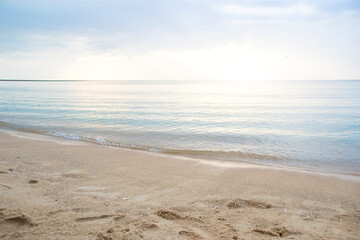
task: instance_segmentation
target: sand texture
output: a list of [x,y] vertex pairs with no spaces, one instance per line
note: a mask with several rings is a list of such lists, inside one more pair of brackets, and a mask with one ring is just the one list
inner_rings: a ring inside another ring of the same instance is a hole
[[0,239],[135,239],[360,239],[360,184],[356,177],[349,179],[325,175],[259,167],[239,164],[238,167],[222,166],[161,155],[90,145],[73,145],[15,137],[0,131]]

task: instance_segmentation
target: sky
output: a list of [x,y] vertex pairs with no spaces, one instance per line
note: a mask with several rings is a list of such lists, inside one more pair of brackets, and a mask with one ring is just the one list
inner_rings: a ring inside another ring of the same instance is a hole
[[360,0],[245,0],[231,1],[177,0],[159,1],[73,0],[0,0],[0,79],[50,79],[81,80],[230,80],[235,81],[258,80],[327,80],[360,79]]

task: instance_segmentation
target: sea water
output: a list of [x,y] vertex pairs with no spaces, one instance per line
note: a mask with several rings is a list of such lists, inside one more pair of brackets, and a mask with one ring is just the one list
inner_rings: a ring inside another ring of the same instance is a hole
[[228,161],[237,161],[314,170],[353,174],[360,174],[360,81],[268,81],[258,82],[240,81],[236,82],[220,81],[62,81],[55,82],[44,81],[1,81],[0,86],[0,121],[3,128],[10,128],[23,131],[33,131],[44,134],[124,148],[129,148],[192,157]]

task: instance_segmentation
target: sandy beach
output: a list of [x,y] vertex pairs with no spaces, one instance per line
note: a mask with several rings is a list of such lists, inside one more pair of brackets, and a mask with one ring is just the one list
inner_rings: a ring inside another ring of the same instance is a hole
[[82,143],[72,145],[67,142],[59,142],[21,138],[0,131],[0,239],[281,239],[360,239],[360,183],[358,177],[338,176],[264,167],[246,164],[218,164],[211,162],[182,159],[164,155],[105,147]]

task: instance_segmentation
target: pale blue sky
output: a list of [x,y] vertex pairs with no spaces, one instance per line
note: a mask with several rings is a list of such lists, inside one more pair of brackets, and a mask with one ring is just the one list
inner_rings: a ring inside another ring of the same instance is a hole
[[297,1],[293,0],[263,1],[150,1],[80,0],[30,0],[26,1],[0,0],[0,78],[29,79],[129,79],[204,80],[208,79],[243,80],[360,79],[360,0],[331,0]]

